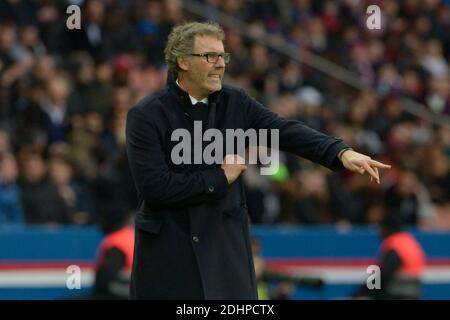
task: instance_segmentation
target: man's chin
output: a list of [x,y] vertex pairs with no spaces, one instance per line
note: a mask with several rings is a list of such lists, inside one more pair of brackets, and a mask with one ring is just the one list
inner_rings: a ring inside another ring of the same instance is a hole
[[209,84],[208,89],[211,93],[213,92],[218,91],[222,89],[222,83],[218,83],[216,84],[210,85]]

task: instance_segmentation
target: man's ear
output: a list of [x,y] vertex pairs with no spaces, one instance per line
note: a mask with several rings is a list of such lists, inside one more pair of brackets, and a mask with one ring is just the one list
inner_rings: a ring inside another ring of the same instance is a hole
[[188,71],[189,69],[189,62],[188,62],[186,57],[177,57],[177,62],[180,69],[184,71]]

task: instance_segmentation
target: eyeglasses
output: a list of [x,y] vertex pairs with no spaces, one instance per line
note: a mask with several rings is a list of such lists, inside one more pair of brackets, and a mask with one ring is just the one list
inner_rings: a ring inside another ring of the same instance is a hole
[[195,56],[206,58],[206,61],[209,63],[213,63],[213,64],[217,63],[217,62],[219,58],[220,57],[224,59],[225,64],[228,64],[230,60],[230,53],[221,53],[211,52],[207,52],[202,54],[198,54],[192,53],[188,55]]

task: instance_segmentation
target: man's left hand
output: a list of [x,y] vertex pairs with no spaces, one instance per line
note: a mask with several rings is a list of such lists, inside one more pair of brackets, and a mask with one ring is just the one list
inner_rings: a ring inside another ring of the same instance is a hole
[[352,150],[345,150],[340,157],[341,162],[343,163],[344,167],[351,171],[363,174],[366,172],[370,175],[371,179],[375,179],[379,185],[380,181],[379,173],[378,169],[388,169],[392,167],[390,166],[374,160],[370,157]]

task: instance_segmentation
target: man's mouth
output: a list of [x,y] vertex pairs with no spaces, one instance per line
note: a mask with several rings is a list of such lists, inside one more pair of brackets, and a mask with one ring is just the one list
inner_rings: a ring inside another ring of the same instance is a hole
[[215,74],[207,76],[215,79],[219,79],[220,81],[221,77],[222,76]]

